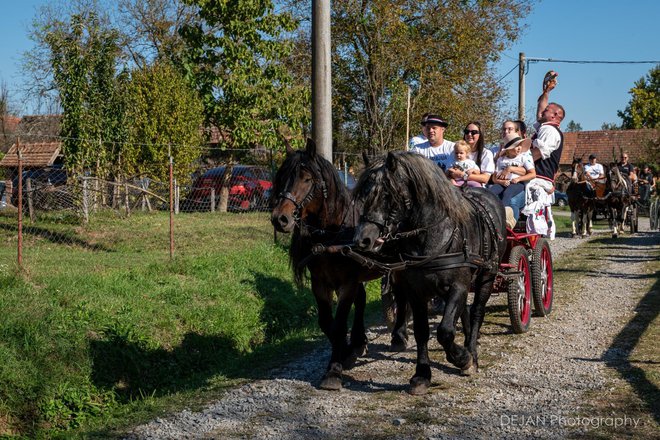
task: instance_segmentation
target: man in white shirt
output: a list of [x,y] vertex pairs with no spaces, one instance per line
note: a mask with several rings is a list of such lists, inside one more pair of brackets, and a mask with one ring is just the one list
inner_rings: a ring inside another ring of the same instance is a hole
[[425,124],[426,119],[429,115],[429,113],[423,113],[422,117],[420,122],[422,133],[417,135],[413,137],[409,140],[409,150],[418,145],[427,142],[428,138],[427,134],[427,130]]
[[423,122],[427,137],[427,141],[413,146],[410,150],[426,157],[434,161],[444,170],[448,167],[453,160],[454,142],[449,141],[444,139],[444,133],[448,123],[444,119],[437,115],[433,114],[429,114]]
[[584,166],[584,170],[589,186],[591,197],[597,196],[602,197],[604,194],[606,180],[603,166],[597,162],[595,153],[589,156],[589,162]]

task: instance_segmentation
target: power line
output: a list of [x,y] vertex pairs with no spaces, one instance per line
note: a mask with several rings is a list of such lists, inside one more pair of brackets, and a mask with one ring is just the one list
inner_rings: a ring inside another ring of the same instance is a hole
[[564,60],[548,58],[537,58],[527,57],[524,59],[528,62],[548,62],[561,63],[584,64],[660,64],[660,61],[605,61],[583,60]]
[[519,67],[519,63],[517,63],[514,67],[503,76],[499,79],[496,82],[497,85],[500,82],[516,69]]

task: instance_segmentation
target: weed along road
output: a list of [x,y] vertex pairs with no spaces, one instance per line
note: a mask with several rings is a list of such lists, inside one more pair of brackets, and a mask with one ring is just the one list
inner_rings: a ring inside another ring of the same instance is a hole
[[316,387],[329,355],[327,344],[321,342],[318,348],[264,377],[229,390],[221,400],[208,404],[201,412],[188,410],[152,421],[121,435],[130,439],[196,438],[323,439],[346,438],[395,439],[488,438],[538,438],[561,439],[578,436],[610,438],[656,438],[660,416],[658,412],[660,373],[657,344],[660,283],[660,233],[648,231],[648,219],[643,218],[639,233],[612,239],[606,230],[588,239],[570,239],[565,233],[553,241],[555,302],[552,314],[546,318],[534,317],[528,334],[512,334],[504,296],[490,300],[480,343],[480,373],[466,378],[447,362],[433,331],[430,345],[434,380],[427,396],[412,396],[405,392],[415,364],[414,345],[402,353],[389,352],[389,336],[384,325],[370,328],[369,352],[361,358],[355,368],[345,372],[344,389],[340,392],[321,391]]

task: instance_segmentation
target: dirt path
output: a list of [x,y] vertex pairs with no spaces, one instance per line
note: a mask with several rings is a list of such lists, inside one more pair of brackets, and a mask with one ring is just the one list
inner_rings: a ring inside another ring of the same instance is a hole
[[[633,417],[623,411],[610,411],[607,404],[614,390],[626,385],[615,370],[618,364],[626,361],[627,354],[613,344],[615,337],[634,316],[636,304],[657,280],[657,274],[645,274],[645,263],[660,255],[660,233],[642,232],[613,241],[603,234],[588,241],[560,237],[552,243],[557,275],[563,281],[555,285],[557,292],[554,311],[549,318],[534,318],[529,332],[522,335],[511,335],[504,297],[494,297],[489,304],[486,321],[480,341],[481,369],[479,374],[471,378],[462,377],[447,362],[432,333],[431,350],[433,382],[428,396],[416,397],[407,394],[408,381],[414,370],[414,347],[403,353],[388,352],[389,336],[383,326],[370,329],[369,353],[345,377],[345,389],[337,393],[316,389],[329,354],[325,344],[315,352],[272,373],[271,377],[232,390],[222,399],[200,412],[185,411],[136,428],[128,437],[134,439],[196,438],[323,439],[350,438],[368,439],[391,438],[403,439],[540,438],[562,439],[581,435],[609,437],[608,432],[639,438],[659,427],[651,416]],[[562,263],[561,254],[580,252],[590,269]],[[648,219],[641,219],[640,231],[648,231]],[[597,410],[593,403],[596,398],[606,403]],[[630,292],[631,285],[639,290]]]

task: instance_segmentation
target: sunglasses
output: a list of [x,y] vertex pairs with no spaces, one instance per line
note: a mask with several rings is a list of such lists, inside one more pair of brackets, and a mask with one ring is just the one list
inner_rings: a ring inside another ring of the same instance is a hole
[[466,129],[463,131],[464,135],[472,134],[471,135],[475,136],[481,133],[477,130],[470,130]]

